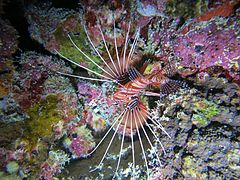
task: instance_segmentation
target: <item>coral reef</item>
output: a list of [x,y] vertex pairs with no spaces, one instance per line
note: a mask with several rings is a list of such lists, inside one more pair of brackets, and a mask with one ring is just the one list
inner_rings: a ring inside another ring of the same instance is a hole
[[107,125],[110,125],[114,118],[116,118],[114,115],[118,113],[120,109],[119,108],[118,106],[114,104],[115,102],[109,97],[108,96],[107,92],[112,92],[114,88],[115,88],[113,84],[107,83],[103,83],[101,87],[101,89],[97,86],[93,84],[80,81],[78,84],[79,97],[83,102],[84,100],[84,115],[85,113],[84,121],[96,132],[102,132],[106,129]]
[[[197,71],[202,72],[207,72],[209,75],[208,71],[214,71],[213,67],[221,67],[217,69],[220,70],[222,68],[222,73],[227,77],[231,78],[238,83],[239,79],[239,54],[238,50],[239,44],[238,32],[239,22],[237,21],[238,17],[230,18],[221,18],[217,17],[207,22],[201,22],[193,24],[190,28],[186,34],[182,35],[175,39],[174,44],[174,50],[175,54],[181,58],[181,60],[178,68],[183,71],[182,74],[185,75],[184,71],[188,72],[188,69],[193,69],[193,73]],[[212,69],[208,69],[212,67]]]
[[45,99],[39,102],[39,103],[28,109],[27,113],[29,117],[29,118],[26,122],[26,129],[24,135],[30,142],[33,146],[37,142],[40,137],[44,139],[45,138],[50,138],[52,134],[52,127],[56,124],[61,120],[61,118],[57,111],[57,106],[58,100],[56,95],[53,95],[49,94]]
[[44,2],[40,4],[42,5],[36,6],[33,4],[29,4],[26,8],[25,15],[30,25],[29,27],[29,31],[30,33],[32,38],[43,44],[46,49],[52,51],[59,48],[58,43],[57,45],[56,40],[52,33],[53,33],[61,21],[71,14],[75,12],[73,11],[69,11],[65,9],[61,8],[51,8],[52,4],[49,2]]
[[79,14],[74,11],[70,11],[66,9],[55,8],[51,6],[51,3],[44,3],[40,6],[30,5],[27,9],[25,16],[26,16],[30,24],[29,31],[31,33],[31,37],[36,40],[40,43],[44,45],[47,50],[55,54],[55,50],[57,50],[65,56],[77,62],[81,62],[83,65],[88,67],[92,69],[96,69],[96,66],[92,63],[85,60],[85,56],[80,53],[72,44],[68,37],[68,35],[72,36],[74,43],[81,49],[91,58],[95,60],[98,64],[101,61],[95,56],[91,55],[89,49],[89,44],[83,43],[86,39],[86,35],[83,29],[83,24]]
[[[193,134],[186,145],[186,149],[190,155],[183,156],[183,167],[182,171],[183,175],[187,178],[198,178],[202,179],[211,177],[212,178],[238,178],[240,175],[237,171],[240,168],[239,163],[239,159],[235,158],[240,154],[239,148],[239,144],[235,141],[231,141],[234,135],[229,131],[227,126],[219,127],[209,126],[204,132],[196,130],[193,131]],[[204,135],[207,134],[207,136]]]
[[91,131],[84,126],[74,125],[70,125],[68,128],[68,137],[65,137],[64,141],[63,139],[63,144],[65,148],[69,150],[72,154],[72,158],[77,159],[75,158],[86,157],[89,151],[94,148],[95,144]]
[[201,101],[197,100],[197,101],[193,103],[193,108],[194,112],[192,118],[192,123],[198,127],[204,127],[208,125],[210,119],[215,116],[219,114],[224,109],[219,109],[215,103],[211,102],[210,102],[206,100]]
[[[0,19],[0,27],[1,25],[0,34],[0,56],[1,58],[10,56],[14,53],[16,52],[18,46],[18,42],[17,37],[18,39],[18,34],[15,28],[11,25],[9,21],[5,20],[4,21],[1,17]],[[1,4],[0,2],[0,6],[1,8]]]
[[61,172],[64,168],[65,164],[69,163],[70,159],[67,154],[63,151],[62,150],[58,150],[56,151],[49,151],[49,156],[47,160],[41,164],[41,170],[38,178],[40,179],[42,178],[47,179],[51,179],[58,174],[62,173]]
[[[78,100],[76,92],[67,78],[58,75],[55,72],[59,70],[72,71],[68,68],[66,68],[64,63],[49,56],[45,56],[32,52],[21,53],[21,57],[17,59],[19,66],[15,69],[11,60],[2,62],[1,90],[1,133],[6,133],[6,135],[1,134],[1,152],[0,156],[1,162],[1,168],[7,169],[6,172],[12,176],[18,174],[23,178],[28,177],[35,178],[39,177],[50,179],[59,174],[64,167],[65,162],[69,162],[70,158],[64,151],[60,151],[56,144],[63,144],[63,136],[67,136],[67,129],[68,123],[79,122],[81,118],[82,106]],[[2,174],[3,178],[8,177],[8,175]],[[50,151],[53,147],[56,151],[54,155],[54,151]],[[84,140],[79,145],[86,143]],[[8,78],[7,82],[5,78]]]
[[[12,26],[7,19],[0,17],[0,134],[0,179],[55,179],[59,178],[70,179],[104,179],[113,178],[118,158],[121,157],[121,162],[115,178],[124,179],[133,177],[144,179],[149,172],[149,179],[240,179],[239,167],[240,115],[240,73],[239,32],[239,0],[208,0],[185,1],[173,0],[138,0],[80,1],[74,5],[70,2],[46,1],[42,2],[33,0],[21,4],[23,16],[27,21],[29,36],[24,38],[32,38],[42,49],[38,53],[18,50],[18,36],[27,36],[16,31],[18,25],[11,21]],[[106,82],[92,82],[82,79],[67,77],[65,73],[95,78],[102,78],[91,72],[85,72],[83,66],[103,75],[107,75],[97,66],[107,67],[97,55],[96,48],[104,59],[109,63],[111,54],[113,59],[117,59],[116,51],[123,57],[126,36],[128,31],[127,54],[131,51],[130,45],[136,46],[130,64],[140,72],[141,76],[149,78],[155,73],[162,69],[165,78],[171,78],[177,82],[185,81],[188,87],[165,97],[142,97],[145,91],[152,90],[156,93],[169,90],[167,86],[163,89],[158,86],[152,85],[139,92],[144,105],[150,109],[150,117],[160,123],[165,130],[153,123],[146,126],[146,131],[153,129],[148,138],[154,143],[152,148],[141,127],[140,134],[147,157],[148,171],[138,138],[134,138],[136,165],[132,161],[131,137],[129,132],[125,132],[121,123],[118,130],[118,137],[113,140],[111,149],[106,155],[105,161],[98,166],[98,170],[90,173],[89,170],[98,164],[111,141],[112,131],[89,159],[89,154],[101,140],[110,127],[116,130],[116,126],[111,126],[125,108],[133,106],[135,102],[123,108],[121,100],[116,103],[113,96],[123,85]],[[120,154],[121,141],[123,133],[127,134]],[[136,31],[140,26],[139,39],[134,44]],[[62,60],[61,54],[72,60],[75,64]],[[160,158],[161,166],[159,163],[155,151]],[[0,5],[0,10],[3,6],[4,0]],[[103,42],[103,34],[107,43]]]
[[[153,117],[159,119],[159,120],[171,137],[171,141],[165,140],[166,136],[159,132],[157,128],[155,128],[156,133],[158,133],[167,153],[165,156],[161,150],[162,146],[156,142],[155,146],[164,157],[172,160],[164,161],[164,166],[161,170],[163,178],[180,178],[182,175],[186,178],[190,178],[203,179],[212,177],[221,178],[239,177],[239,173],[234,173],[234,168],[239,168],[234,158],[238,152],[239,124],[237,122],[239,119],[239,111],[234,107],[238,105],[239,101],[233,101],[237,104],[230,104],[237,96],[239,88],[236,84],[230,84],[225,80],[209,78],[209,83],[203,83],[206,89],[198,89],[190,89],[187,91],[182,91],[165,99],[164,102],[158,102],[157,107],[152,111]],[[227,109],[224,103],[228,103],[229,107]],[[155,156],[151,155],[150,157],[155,161]],[[225,91],[216,91],[219,90],[225,89]]]

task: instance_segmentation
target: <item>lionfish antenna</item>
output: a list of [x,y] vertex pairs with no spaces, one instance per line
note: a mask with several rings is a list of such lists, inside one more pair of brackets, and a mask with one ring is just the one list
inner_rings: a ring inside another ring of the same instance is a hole
[[147,140],[154,152],[154,153],[156,156],[160,165],[161,165],[161,162],[159,157],[157,153],[150,140],[147,133],[146,132],[144,127],[139,116],[139,113],[141,117],[144,122],[144,123],[148,123],[147,122],[144,117],[143,118],[142,112],[137,109],[138,112],[136,113],[138,121],[139,122],[144,133],[147,139]]
[[[149,128],[151,132],[154,136],[157,141],[160,145],[164,153],[165,155],[166,153],[165,149],[162,143],[157,136],[147,121],[146,123],[147,127]],[[161,166],[161,163],[160,164]]]
[[133,124],[132,119],[130,123],[131,129],[131,145],[132,149],[133,163],[132,167],[133,165],[133,178],[135,178],[135,157],[134,144],[133,129]]
[[97,150],[97,149],[107,136],[109,133],[113,128],[120,118],[121,116],[122,118],[122,115],[126,112],[124,111],[123,111],[114,122],[105,134],[101,140],[97,145],[91,152],[86,155],[89,156]]
[[126,128],[127,124],[127,122],[129,115],[129,110],[126,115],[127,116],[125,121],[123,133],[122,138],[121,144],[120,151],[118,159],[117,165],[113,179],[115,178],[115,174],[116,175],[119,168],[120,163],[121,159],[122,152],[123,146],[125,135]]
[[143,95],[148,96],[160,97],[158,96],[161,94],[157,93],[148,91],[144,91],[143,94]]
[[171,139],[171,137],[166,131],[162,125],[157,121],[152,118],[151,117],[150,113],[148,111],[144,111],[147,113],[147,117],[159,128]]

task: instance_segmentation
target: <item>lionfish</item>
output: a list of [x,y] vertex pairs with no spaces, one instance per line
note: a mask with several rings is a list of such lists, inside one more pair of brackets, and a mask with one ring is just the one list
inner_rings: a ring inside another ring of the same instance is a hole
[[[121,145],[115,172],[113,177],[116,177],[121,160],[121,156],[123,153],[123,146],[124,140],[127,136],[131,139],[132,159],[133,171],[135,170],[136,164],[135,159],[134,136],[138,137],[143,156],[147,170],[147,175],[149,178],[149,168],[145,151],[139,130],[142,130],[151,148],[153,149],[158,161],[158,165],[162,165],[158,154],[154,148],[145,128],[146,125],[156,140],[160,145],[164,153],[166,154],[164,147],[148,121],[149,120],[157,127],[160,129],[170,138],[170,136],[163,127],[160,122],[152,118],[149,110],[141,100],[140,96],[157,96],[161,98],[167,96],[167,95],[176,91],[181,87],[185,86],[185,83],[181,81],[171,79],[177,72],[175,67],[169,63],[164,67],[160,68],[149,75],[143,75],[142,71],[139,70],[133,62],[132,58],[138,41],[140,36],[140,28],[137,28],[134,34],[133,43],[130,43],[130,36],[131,22],[128,23],[127,31],[125,35],[125,40],[124,45],[120,53],[117,46],[116,29],[115,21],[114,23],[113,32],[115,56],[111,55],[110,51],[107,45],[106,39],[101,27],[100,23],[97,23],[105,49],[109,59],[104,58],[94,44],[85,25],[83,26],[86,36],[93,49],[104,65],[103,67],[92,59],[81,49],[77,45],[68,33],[68,37],[74,47],[90,62],[104,72],[101,74],[70,59],[59,52],[60,51],[55,50],[58,55],[67,61],[94,74],[100,78],[81,76],[62,72],[58,72],[59,74],[82,79],[87,80],[103,82],[111,82],[116,83],[117,89],[111,98],[123,107],[123,111],[115,119],[110,127],[97,145],[88,155],[93,154],[113,129],[114,129],[114,133],[97,168],[90,171],[96,170],[104,160],[117,133],[122,135]],[[152,86],[159,87],[161,93],[146,91]],[[122,126],[123,132],[118,131]]]

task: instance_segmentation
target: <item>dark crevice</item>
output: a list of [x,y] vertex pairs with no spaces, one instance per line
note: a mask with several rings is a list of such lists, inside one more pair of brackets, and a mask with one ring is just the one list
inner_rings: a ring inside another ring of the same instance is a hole
[[65,8],[77,10],[79,6],[79,1],[73,0],[66,0],[68,1],[62,0],[63,1],[56,0],[52,0],[53,5],[52,3],[52,5],[56,8]]
[[[211,166],[207,166],[207,169],[209,169],[205,172],[208,172],[208,175],[210,171],[212,171],[220,175],[220,176],[224,176],[224,175],[221,171],[217,171],[217,170],[212,168]],[[210,176],[209,178],[211,178]]]
[[[227,124],[225,124],[215,121],[211,121],[211,123],[205,127],[199,129],[199,133],[201,136],[205,136],[207,135],[212,137],[216,137],[217,138],[222,137],[236,141],[238,141],[238,139],[237,138],[240,132],[239,132],[231,126]],[[211,133],[214,131],[217,132],[218,129],[220,129],[225,132],[229,132],[227,131],[232,132],[231,136],[226,135],[222,133],[215,134]]]
[[29,25],[25,17],[24,16],[24,7],[22,2],[20,1],[9,1],[4,8],[4,12],[5,12],[3,16],[4,19],[8,19],[13,27],[18,31],[19,39],[18,37],[19,45],[18,43],[19,50],[13,55],[19,56],[22,52],[27,51],[33,51],[44,54],[48,55],[52,54],[49,51],[45,50],[45,48],[41,44],[36,41],[32,39],[31,39],[30,35],[28,31],[28,27]]

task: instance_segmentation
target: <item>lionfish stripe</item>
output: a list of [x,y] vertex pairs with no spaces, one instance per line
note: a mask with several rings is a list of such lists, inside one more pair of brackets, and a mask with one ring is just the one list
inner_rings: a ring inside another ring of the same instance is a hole
[[[141,121],[145,122],[143,123],[146,124],[146,120],[142,115],[142,114],[138,109],[138,113],[136,113],[137,117],[137,119],[138,119],[142,129],[147,139],[147,140],[154,152],[154,153],[156,156],[160,165],[161,165],[161,162],[159,157],[150,140],[147,133],[146,132],[142,122]],[[139,114],[141,116],[142,120],[140,119]]]
[[138,71],[137,71],[135,67],[129,67],[128,72],[129,79],[132,81],[135,79],[139,77]]
[[141,138],[138,126],[137,127],[136,117],[136,113],[133,113],[133,116],[136,128],[138,137],[140,144],[143,155],[145,162],[145,163],[147,170],[147,174],[148,178],[146,179],[149,179],[149,171],[148,164],[145,152]]
[[121,75],[116,67],[116,66],[113,60],[108,48],[106,42],[105,38],[101,29],[100,25],[98,25],[102,38],[102,39],[104,43],[105,48],[107,52],[113,66],[115,70],[117,75],[120,76],[121,76]]
[[136,96],[132,97],[132,98],[129,102],[127,108],[131,110],[135,110],[133,109],[138,105],[139,101],[139,98]]
[[[111,77],[115,77],[116,79],[117,75],[108,64],[100,54],[99,52],[94,45],[90,37],[89,36],[89,35],[85,26],[84,25],[84,29],[88,39],[91,45],[99,57],[107,67],[113,74],[111,74]],[[109,72],[108,74],[110,74]]]
[[121,118],[117,126],[117,128],[116,128],[114,133],[108,145],[107,149],[106,149],[104,154],[100,162],[99,161],[99,165],[94,169],[89,172],[91,172],[95,171],[97,168],[98,170],[98,168],[105,158],[108,151],[116,135],[121,123],[122,123],[123,117],[125,117],[127,110],[126,109],[122,112],[124,112],[122,116],[121,115],[117,118],[118,120],[121,116]]
[[150,83],[148,79],[144,78],[136,78],[138,79],[133,80],[131,85],[132,87],[133,88],[141,90],[147,87],[148,84],[149,86],[149,82]]

